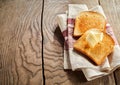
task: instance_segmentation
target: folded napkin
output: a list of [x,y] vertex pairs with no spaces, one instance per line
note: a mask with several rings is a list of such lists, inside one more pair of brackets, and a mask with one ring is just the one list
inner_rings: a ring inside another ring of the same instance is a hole
[[[95,79],[108,74],[112,72],[117,68],[119,67],[120,63],[120,48],[117,41],[115,37],[112,29],[109,23],[106,24],[106,33],[107,33],[114,39],[115,43],[114,50],[112,54],[107,57],[105,61],[102,65],[98,66],[94,65],[85,58],[84,55],[81,55],[73,51],[73,44],[75,41],[73,37],[72,36],[74,27],[75,19],[78,14],[83,11],[88,11],[88,8],[87,7],[85,4],[69,4],[68,7],[68,12],[67,10],[66,14],[59,14],[57,19],[58,21],[58,25],[59,23],[60,28],[65,40],[64,45],[64,69],[72,69],[73,71],[76,70],[82,70],[85,76],[88,81]],[[99,6],[94,7],[91,9],[89,9],[89,10],[94,11],[96,11],[100,13],[107,19],[101,6],[97,5]]]

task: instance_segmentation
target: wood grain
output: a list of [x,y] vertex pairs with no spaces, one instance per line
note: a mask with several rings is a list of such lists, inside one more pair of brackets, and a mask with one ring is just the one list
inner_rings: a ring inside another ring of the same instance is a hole
[[[120,21],[120,14],[119,16],[120,12],[120,0],[114,0],[108,1],[110,0],[103,0],[105,1],[101,0],[100,3],[104,9],[105,12],[108,18],[108,20],[112,26],[113,28],[113,30],[117,39],[119,44],[120,44],[120,29],[119,31],[120,23],[119,25]],[[116,85],[119,85],[120,83],[119,79],[120,81],[120,68],[118,69],[114,72],[114,74],[116,81]]]
[[41,49],[41,39],[42,41],[41,32],[41,18],[42,4],[42,0],[0,0],[0,85],[42,85],[43,80],[42,77],[42,68]]
[[[120,10],[119,8],[120,4],[119,0],[93,0],[95,1],[87,0],[34,0],[0,0],[0,85],[43,85],[43,81],[45,80],[46,84],[47,85],[115,85],[115,84],[119,85],[120,83],[119,81],[120,69],[116,70],[115,74],[111,74],[107,76],[88,82],[81,71],[77,71],[65,70],[63,68],[63,44],[64,40],[57,23],[56,20],[56,15],[61,13],[65,13],[67,9],[67,5],[70,3],[83,4],[87,4],[89,8],[99,4],[100,3],[104,9],[106,16],[107,14],[108,20],[112,26],[116,36],[120,44],[120,38],[119,40],[120,34],[119,27],[120,19],[119,21],[120,16],[119,14]],[[44,50],[43,48],[44,65],[45,79],[43,77],[42,71],[43,71],[42,67],[43,63],[41,54],[42,52],[42,40],[43,40],[44,40],[43,44]],[[41,30],[41,26],[42,26],[44,39],[42,39]],[[43,18],[43,20],[41,18],[42,9],[44,9]],[[42,4],[43,5],[42,1],[44,1],[44,8],[42,8]],[[43,21],[42,25],[41,25],[41,21],[42,21]]]
[[[67,5],[70,3],[77,3],[76,1],[60,0],[62,1],[56,0],[44,0],[45,2],[44,7],[43,18],[43,22],[44,40],[44,59],[45,77],[46,85],[115,85],[114,76],[115,75],[111,74],[107,76],[91,81],[90,82],[86,81],[86,80],[82,72],[80,71],[73,71],[75,72],[69,71],[65,71],[63,68],[63,42],[64,42],[61,32],[60,34],[60,30],[56,21],[56,15],[62,13],[64,13],[67,9]],[[98,1],[93,2],[90,0],[79,0],[78,3],[80,3],[87,4],[89,8],[94,7],[92,6],[98,5]]]
[[120,14],[119,16],[120,11],[120,7],[119,3],[120,5],[120,0],[110,0],[112,1],[107,0],[103,1],[104,0],[100,0],[100,4],[101,4],[108,19],[107,19],[109,23],[110,23],[112,27],[116,37],[118,41],[119,44],[120,42],[120,37],[119,39],[120,35],[120,29],[119,31],[120,23],[119,25],[120,21]]

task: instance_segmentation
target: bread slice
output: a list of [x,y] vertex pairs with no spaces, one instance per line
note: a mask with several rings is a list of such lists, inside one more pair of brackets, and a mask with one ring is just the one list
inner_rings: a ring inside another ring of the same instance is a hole
[[[104,63],[105,58],[113,51],[114,43],[113,39],[106,33],[105,32],[101,32],[103,33],[103,37],[101,41],[97,43],[94,47],[92,47],[89,45],[87,40],[86,39],[87,36],[91,30],[93,31],[97,29],[91,29],[87,31],[74,43],[74,49],[77,50],[77,51],[82,53],[86,55],[93,61],[98,65],[102,64],[103,61]],[[97,30],[100,32],[102,31]]]
[[88,30],[91,29],[95,28],[101,30],[101,31],[105,31],[106,21],[103,15],[97,12],[89,11],[86,11],[82,12],[77,16],[75,20],[75,24],[73,36],[78,37],[80,36]]

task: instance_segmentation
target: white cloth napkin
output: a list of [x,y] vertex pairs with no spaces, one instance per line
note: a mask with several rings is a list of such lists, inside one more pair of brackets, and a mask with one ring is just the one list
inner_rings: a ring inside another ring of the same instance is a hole
[[[74,38],[72,36],[74,25],[75,18],[80,12],[84,11],[88,11],[88,8],[87,7],[85,4],[69,4],[68,7],[68,12],[66,14],[62,14],[58,15],[58,18],[57,18],[59,26],[60,26],[61,31],[63,34],[65,40],[64,45],[64,69],[72,69],[74,72],[74,70],[78,70],[78,69],[82,70],[84,74],[88,81],[95,79],[108,74],[115,70],[118,66],[119,68],[120,62],[120,48],[117,41],[115,37],[112,29],[109,23],[108,25],[107,23],[106,28],[107,32],[114,40],[115,41],[114,52],[106,58],[105,62],[100,66],[98,66],[94,65],[85,58],[84,55],[77,54],[77,53],[73,51],[73,42],[75,42]],[[101,6],[97,5],[99,6],[94,7],[91,9],[89,9],[89,10],[94,11],[96,11],[102,14],[106,19],[106,17],[103,10]]]

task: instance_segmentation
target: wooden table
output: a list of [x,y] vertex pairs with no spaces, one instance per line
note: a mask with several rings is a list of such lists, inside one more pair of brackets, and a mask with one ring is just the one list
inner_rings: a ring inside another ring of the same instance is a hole
[[67,5],[71,3],[74,3],[87,4],[89,8],[99,4],[100,5],[102,6],[108,18],[108,22],[110,23],[113,28],[116,37],[117,37],[119,44],[120,42],[120,9],[120,0],[0,0],[0,85],[44,85],[42,84],[51,85],[120,85],[120,69],[118,69],[113,73],[107,76],[88,82],[81,71],[74,71],[76,72],[69,71],[65,71],[63,68],[63,42],[64,40],[59,29],[58,25],[56,21],[56,15],[62,13],[64,13],[67,9]]

